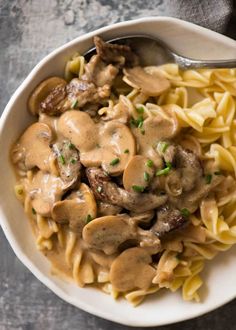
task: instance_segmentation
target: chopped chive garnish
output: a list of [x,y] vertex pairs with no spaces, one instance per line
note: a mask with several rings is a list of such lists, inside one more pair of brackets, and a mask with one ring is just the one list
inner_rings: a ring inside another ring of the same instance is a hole
[[130,125],[134,127],[141,128],[142,128],[144,119],[143,118],[141,115],[138,119],[136,119],[132,118],[130,121]]
[[144,108],[142,107],[137,107],[136,110],[139,114],[143,114],[144,112]]
[[110,163],[111,166],[113,166],[117,165],[120,161],[120,159],[118,158],[114,158],[116,159],[113,159]]
[[159,170],[156,172],[156,176],[158,176],[167,175],[170,171],[172,167],[171,163],[167,162],[166,161],[166,166],[168,166],[163,169]]
[[148,159],[150,160],[147,160],[146,165],[147,166],[151,168],[151,166],[152,168],[154,164],[152,160]]
[[135,192],[143,192],[145,188],[143,186],[133,185],[132,188]]
[[146,134],[145,133],[145,131],[142,127],[141,130],[140,130],[142,135]]
[[78,104],[78,100],[76,98],[71,105],[71,106],[74,110],[76,108]]
[[138,128],[142,128],[143,124],[143,121],[140,121],[138,125]]
[[211,183],[212,179],[212,175],[211,174],[207,174],[205,177],[206,183],[209,184]]
[[163,142],[159,141],[157,146],[159,150],[160,151],[164,153],[167,149],[169,146],[170,145],[166,142]]
[[90,221],[94,220],[93,219],[92,216],[89,214],[88,214],[85,221],[87,225]]
[[72,158],[70,162],[73,164],[77,163],[76,162],[76,159]]
[[190,215],[190,211],[186,208],[182,208],[184,209],[180,209],[182,210],[180,211],[182,216],[187,217]]
[[102,187],[100,186],[98,186],[97,190],[100,194],[102,191]]
[[221,175],[222,174],[221,171],[217,171],[213,173],[216,175]]
[[63,155],[60,155],[58,158],[61,164],[65,165],[65,159]]
[[129,153],[129,149],[125,149],[124,152],[124,153],[128,154]]
[[148,174],[145,170],[144,175],[144,179],[147,183],[150,179],[150,177],[149,172]]
[[75,147],[75,145],[70,142],[68,145],[69,149],[74,149]]
[[36,212],[34,208],[32,208],[32,212],[35,216],[36,214]]

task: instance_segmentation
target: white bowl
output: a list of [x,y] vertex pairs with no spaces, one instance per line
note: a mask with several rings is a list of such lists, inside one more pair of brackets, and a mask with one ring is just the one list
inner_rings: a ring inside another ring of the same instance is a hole
[[121,35],[142,33],[156,36],[163,40],[177,51],[184,55],[201,59],[219,59],[236,58],[236,42],[226,37],[206,29],[174,18],[161,17],[159,18],[145,18],[133,21],[124,22],[103,28],[78,38],[64,45],[51,53],[38,64],[16,91],[10,100],[1,118],[0,127],[0,153],[1,179],[0,192],[1,200],[0,215],[1,225],[6,236],[16,255],[37,278],[61,298],[71,304],[97,316],[123,324],[133,326],[151,326],[162,325],[184,320],[198,316],[210,311],[222,305],[236,297],[236,248],[221,254],[214,260],[209,262],[204,273],[205,291],[203,302],[199,304],[183,301],[180,293],[160,292],[146,299],[141,306],[134,308],[124,300],[114,301],[112,297],[91,288],[82,289],[57,277],[50,274],[50,265],[47,259],[37,250],[34,238],[28,221],[19,202],[15,198],[13,189],[15,178],[9,160],[9,150],[12,144],[33,119],[26,110],[26,104],[29,94],[40,81],[51,75],[63,75],[64,64],[75,51],[82,53],[92,45],[92,37],[99,34],[106,38],[113,38]]

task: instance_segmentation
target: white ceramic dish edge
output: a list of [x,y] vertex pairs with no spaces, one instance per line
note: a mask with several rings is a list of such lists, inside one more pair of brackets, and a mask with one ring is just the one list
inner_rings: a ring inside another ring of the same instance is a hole
[[[42,273],[27,256],[23,254],[19,245],[12,233],[2,209],[0,209],[0,215],[1,225],[6,236],[10,244],[16,255],[27,268],[43,283],[62,299],[73,305],[93,314],[118,323],[133,326],[149,326],[162,325],[189,319],[210,311],[226,303],[236,297],[235,291],[225,300],[218,303],[213,306],[207,308],[204,312],[196,313],[192,312],[185,316],[180,315],[173,320],[166,320],[159,323],[151,321],[142,323],[118,318],[115,315],[97,310],[88,304],[70,297],[62,290],[50,279],[42,274]],[[208,34],[212,37],[224,40],[224,44],[228,44],[231,47],[236,46],[236,42],[228,38],[220,35],[216,33],[189,23],[177,19],[166,17],[155,18],[150,17],[148,18],[144,18],[133,21],[124,22],[105,27],[77,38],[55,50],[39,62],[15,92],[8,103],[0,120],[0,141],[4,125],[12,107],[17,99],[42,67],[47,61],[66,49],[68,49],[80,42],[84,40],[91,40],[92,37],[97,34],[103,34],[108,32],[117,31],[122,28],[139,23],[157,21],[171,21],[181,25],[184,28],[186,26],[191,28],[193,32],[200,29],[204,34]]]

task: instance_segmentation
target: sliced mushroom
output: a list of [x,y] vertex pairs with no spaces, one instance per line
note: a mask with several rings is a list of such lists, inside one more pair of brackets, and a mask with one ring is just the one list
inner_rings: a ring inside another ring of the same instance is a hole
[[149,184],[153,177],[154,173],[154,168],[147,165],[148,159],[148,158],[141,155],[135,155],[129,162],[123,173],[123,184],[124,188],[128,191],[134,191],[135,186],[138,187],[146,188]]
[[92,248],[104,251],[108,255],[115,253],[123,243],[133,240],[135,243],[135,245],[139,245],[153,251],[155,254],[160,248],[160,241],[152,232],[143,230],[137,226],[137,224],[126,214],[120,214],[115,216],[111,215],[98,218],[95,219],[85,226],[83,230],[83,238],[86,243]]
[[126,214],[120,214],[122,215],[110,216],[106,216],[98,218],[89,223],[84,227],[83,232],[83,238],[86,243],[91,247],[103,251],[107,254],[111,254],[115,253],[120,245],[131,238],[135,238],[135,233],[132,227],[129,223],[129,216]]
[[66,81],[63,79],[59,77],[50,77],[39,84],[35,89],[31,95],[28,102],[28,106],[31,113],[35,115],[39,113],[41,109],[41,102],[43,102],[50,93],[56,93],[58,102],[62,100],[63,99],[65,95],[65,91]]
[[58,132],[74,144],[76,148],[82,152],[86,152],[91,150],[95,148],[98,141],[98,133],[95,124],[91,118],[88,114],[81,111],[72,110],[67,112],[60,116],[58,123]]
[[137,66],[137,67],[126,69],[123,70],[124,74],[124,76],[123,80],[129,85],[139,90],[144,94],[148,96],[158,96],[163,93],[170,88],[170,82],[165,77],[160,74],[159,76],[155,75],[155,76],[147,73],[142,67]]
[[147,109],[151,112],[153,111],[155,115],[149,117],[143,121],[142,130],[138,127],[131,127],[133,133],[136,139],[137,144],[139,147],[139,154],[140,154],[149,158],[153,161],[156,167],[162,167],[162,157],[157,153],[156,147],[159,141],[173,139],[178,133],[180,128],[179,123],[177,119],[172,105],[167,105],[162,107],[162,108],[155,106],[153,110],[151,104],[146,104]]
[[96,198],[102,201],[117,205],[128,210],[140,213],[156,208],[165,203],[167,199],[167,195],[156,195],[149,193],[141,193],[129,192],[117,186],[117,183],[111,182],[111,178],[99,168],[87,168],[86,172],[91,188],[95,194]]
[[151,265],[152,259],[149,253],[145,250],[141,248],[135,247],[124,251],[115,259],[111,266],[110,275],[110,279],[112,284],[115,289],[121,292],[124,292],[136,289],[145,289],[149,288],[155,275],[155,269]]
[[[131,132],[127,126],[117,121],[111,121],[105,124],[95,124],[88,114],[80,111],[70,111],[63,114],[60,118],[58,124],[58,130],[62,135],[73,143],[80,152],[80,161],[85,167],[94,166],[102,166],[104,170],[114,175],[118,175],[123,172],[129,160],[135,153],[135,142]],[[123,152],[128,148],[129,152],[127,153]]]
[[28,127],[21,137],[17,145],[13,148],[12,152],[12,156],[13,162],[18,164],[21,168],[27,170],[37,167],[43,171],[50,171],[50,161],[55,158],[49,146],[52,140],[52,132],[48,125],[42,123],[36,122]]
[[97,208],[95,199],[92,192],[86,184],[82,183],[81,184],[77,192],[73,192],[66,200],[56,202],[53,206],[52,211],[52,216],[53,220],[59,223],[68,223],[70,228],[77,233],[81,234],[83,228],[86,224],[88,222],[95,218],[96,218]]
[[32,206],[37,213],[47,217],[51,216],[51,211],[54,203],[61,199],[62,195],[66,192],[70,185],[65,184],[60,177],[57,177],[51,174],[47,173],[43,173],[42,171],[38,171],[33,177],[33,179],[26,184],[26,190],[31,200]]
[[79,155],[77,150],[73,144],[68,140],[66,140],[59,142],[55,143],[52,147],[55,153],[57,158],[57,162],[59,170],[60,176],[65,182],[76,182],[79,176],[81,168],[81,165],[79,159]]

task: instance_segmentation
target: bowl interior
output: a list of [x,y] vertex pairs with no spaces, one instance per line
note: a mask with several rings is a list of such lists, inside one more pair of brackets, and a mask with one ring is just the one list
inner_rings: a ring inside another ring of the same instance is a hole
[[50,274],[50,266],[48,261],[37,249],[29,223],[20,204],[14,196],[14,186],[15,178],[9,160],[9,150],[12,144],[33,119],[27,111],[26,107],[28,95],[40,81],[52,75],[63,75],[63,71],[66,60],[76,51],[82,53],[92,45],[92,37],[98,34],[106,38],[112,38],[127,34],[149,34],[162,39],[174,49],[183,55],[203,59],[217,59],[236,58],[236,42],[230,39],[195,25],[171,18],[148,18],[135,21],[121,23],[104,28],[76,39],[55,51],[39,63],[17,90],[9,102],[1,119],[0,130],[0,162],[2,171],[0,190],[1,205],[0,212],[0,221],[6,236],[19,259],[33,272],[36,277],[62,298],[68,302],[89,312],[116,322],[134,326],[150,326],[171,323],[200,315],[223,304],[236,296],[236,283],[235,279],[236,267],[235,248],[218,256],[215,260],[209,262],[204,273],[205,284],[204,288],[203,303],[199,304],[183,302],[180,293],[167,293],[163,290],[150,297],[139,308],[134,308],[123,300],[116,302],[111,297],[91,288],[81,289],[74,284],[63,280]]

